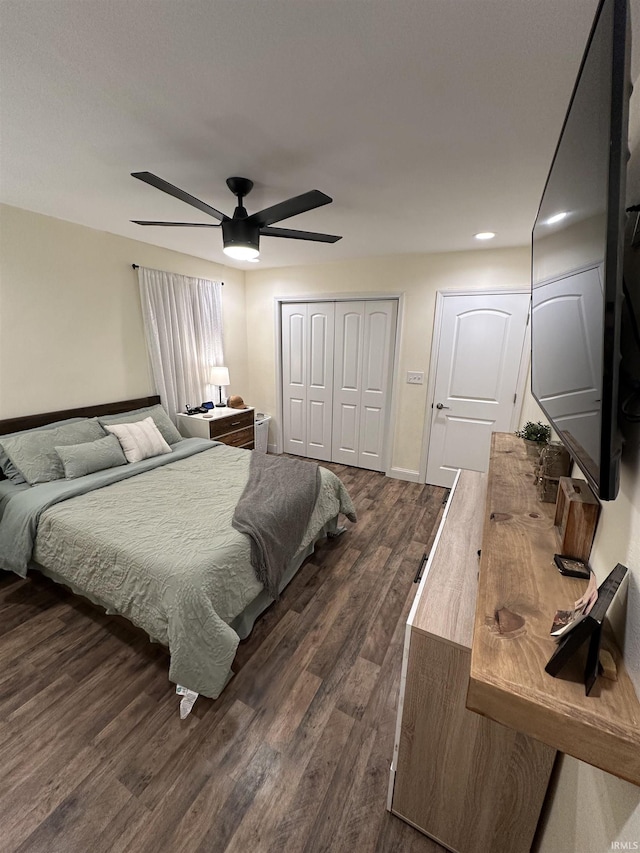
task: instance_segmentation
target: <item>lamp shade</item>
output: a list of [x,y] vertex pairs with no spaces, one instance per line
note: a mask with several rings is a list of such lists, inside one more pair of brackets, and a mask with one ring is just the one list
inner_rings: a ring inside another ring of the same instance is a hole
[[220,386],[227,386],[230,384],[229,371],[227,367],[223,366],[211,367],[210,384]]

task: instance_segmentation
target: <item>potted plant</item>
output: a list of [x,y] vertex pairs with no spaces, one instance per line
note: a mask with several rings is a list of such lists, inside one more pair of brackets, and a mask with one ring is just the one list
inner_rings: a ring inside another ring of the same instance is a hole
[[549,425],[539,422],[535,423],[530,421],[525,423],[523,427],[514,434],[523,439],[527,450],[527,454],[534,457],[538,456],[543,446],[549,442],[551,434],[551,429]]

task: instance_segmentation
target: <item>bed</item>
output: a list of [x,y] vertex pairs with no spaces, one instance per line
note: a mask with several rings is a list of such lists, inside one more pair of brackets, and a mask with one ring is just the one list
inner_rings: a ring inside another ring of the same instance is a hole
[[[0,422],[0,468],[11,476],[0,481],[0,568],[25,576],[34,568],[107,610],[124,617],[170,650],[169,679],[183,690],[217,699],[231,675],[233,658],[240,640],[248,635],[257,616],[278,596],[320,540],[340,532],[339,514],[355,519],[353,504],[342,482],[329,470],[315,467],[316,493],[305,498],[310,507],[280,573],[267,589],[254,570],[256,542],[237,523],[240,505],[252,506],[253,452],[197,438],[181,439],[159,405],[159,397],[133,400]],[[139,434],[151,418],[150,429],[175,439],[161,454],[115,462],[84,473],[98,452],[127,451],[119,430]],[[275,516],[274,525],[281,531],[296,527],[286,515]],[[55,461],[57,476],[46,468],[47,453]],[[279,458],[269,457],[269,467],[282,465]],[[72,443],[75,436],[101,436]],[[50,453],[52,440],[64,444]],[[294,514],[301,501],[294,497]]]

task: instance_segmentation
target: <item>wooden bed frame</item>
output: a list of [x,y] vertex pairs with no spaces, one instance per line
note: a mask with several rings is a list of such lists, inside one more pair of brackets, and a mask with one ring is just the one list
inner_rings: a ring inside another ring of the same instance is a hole
[[157,395],[105,404],[96,404],[89,406],[53,412],[30,415],[0,420],[0,435],[41,427],[56,421],[76,417],[93,417],[116,414],[153,405],[159,404],[161,398]]

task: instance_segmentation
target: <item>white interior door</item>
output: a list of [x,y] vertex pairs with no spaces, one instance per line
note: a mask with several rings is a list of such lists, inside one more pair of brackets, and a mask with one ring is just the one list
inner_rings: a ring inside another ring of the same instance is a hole
[[496,431],[510,431],[516,401],[515,397],[525,338],[530,298],[528,293],[501,293],[489,294],[480,292],[476,294],[440,294],[442,307],[439,337],[435,343],[436,361],[426,481],[431,484],[450,487],[459,468],[486,472],[489,459],[491,432]]

